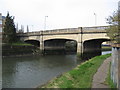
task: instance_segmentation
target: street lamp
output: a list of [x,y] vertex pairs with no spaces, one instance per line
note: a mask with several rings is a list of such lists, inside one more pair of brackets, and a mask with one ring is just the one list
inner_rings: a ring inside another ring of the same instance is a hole
[[44,30],[46,30],[46,18],[49,16],[45,16],[44,25]]
[[94,13],[95,17],[95,26],[97,23],[97,17],[96,13]]

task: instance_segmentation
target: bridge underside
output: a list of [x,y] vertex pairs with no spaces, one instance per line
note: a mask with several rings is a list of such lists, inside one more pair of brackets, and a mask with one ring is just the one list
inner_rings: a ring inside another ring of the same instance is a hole
[[75,48],[77,48],[76,43],[76,41],[65,39],[52,39],[44,41],[44,51],[45,53],[49,53],[53,54],[54,52],[54,54],[63,53],[64,54],[68,52],[76,52],[77,49]]
[[101,47],[103,42],[110,41],[109,39],[94,39],[90,40],[84,41],[83,46],[83,57],[84,55],[88,56],[92,56],[93,57],[94,56],[101,55],[102,49]]
[[[64,53],[62,54],[71,53],[82,53],[86,55],[89,54],[90,57],[90,53],[92,57],[92,54],[95,55],[100,55],[101,53],[101,44],[106,41],[109,41],[109,39],[93,39],[84,41],[83,43],[75,41],[76,40],[66,39],[48,39],[50,40],[45,40],[44,43],[41,42],[37,40],[27,40],[24,42],[29,43],[35,46],[40,47],[41,50],[45,52],[43,53],[50,54],[59,54],[60,52],[60,54]],[[42,46],[42,50],[41,48]]]
[[87,52],[92,51],[97,51],[101,50],[101,44],[106,41],[109,41],[109,39],[91,39],[93,40],[88,40],[83,43],[84,49],[83,47],[85,53],[87,50]]

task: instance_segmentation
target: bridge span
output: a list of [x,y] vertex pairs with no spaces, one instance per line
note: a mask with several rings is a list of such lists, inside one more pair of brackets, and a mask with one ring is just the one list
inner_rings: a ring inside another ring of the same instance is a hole
[[86,27],[70,28],[63,29],[49,30],[43,31],[31,32],[19,34],[18,35],[22,41],[26,42],[31,43],[41,48],[39,49],[42,51],[43,51],[47,49],[49,50],[50,48],[50,50],[59,49],[64,49],[65,47],[65,43],[68,41],[73,41],[77,43],[77,53],[82,53],[88,51],[94,51],[101,50],[101,46],[102,42],[109,41],[110,39],[107,35],[106,30],[104,30],[108,27],[106,26],[100,26],[96,27]]

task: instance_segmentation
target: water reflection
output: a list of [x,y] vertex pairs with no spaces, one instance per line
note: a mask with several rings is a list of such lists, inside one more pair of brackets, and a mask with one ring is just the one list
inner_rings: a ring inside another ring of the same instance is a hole
[[87,60],[93,57],[101,55],[101,51],[94,51],[90,52],[84,52],[82,56],[82,60]]
[[77,65],[77,63],[81,63],[77,61],[76,56],[77,55],[56,55],[52,56],[49,55],[45,56],[38,56],[34,57],[34,56],[29,57],[11,58],[3,58],[3,87],[6,88],[14,87],[21,88],[19,87],[28,88],[36,87],[37,85],[41,85],[54,77],[58,75],[71,69]]
[[96,56],[108,54],[112,52],[113,51],[95,51],[91,52],[84,52],[82,56],[82,60],[87,60],[91,58]]
[[[45,83],[54,77],[61,74],[62,73],[70,70],[82,62],[80,60],[79,58],[78,60],[76,54],[72,54],[74,55],[53,55],[37,56],[33,56],[19,57],[3,58],[2,66],[3,66],[3,83],[2,82],[3,88],[31,88],[36,87]],[[90,56],[94,56],[97,54],[95,54],[96,52],[92,53],[84,53],[84,59],[88,59],[92,57]],[[103,54],[108,53],[106,52],[105,52],[101,54]],[[100,54],[102,53],[98,53]]]
[[108,54],[113,52],[111,51],[103,51],[102,54],[103,55]]

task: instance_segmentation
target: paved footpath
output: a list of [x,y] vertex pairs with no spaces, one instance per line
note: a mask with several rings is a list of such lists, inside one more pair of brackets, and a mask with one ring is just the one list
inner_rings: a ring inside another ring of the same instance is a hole
[[111,57],[110,57],[108,58],[107,58],[99,68],[98,70],[93,77],[92,88],[109,88],[108,85],[104,84],[104,82],[106,78],[109,71],[109,66],[111,59]]

